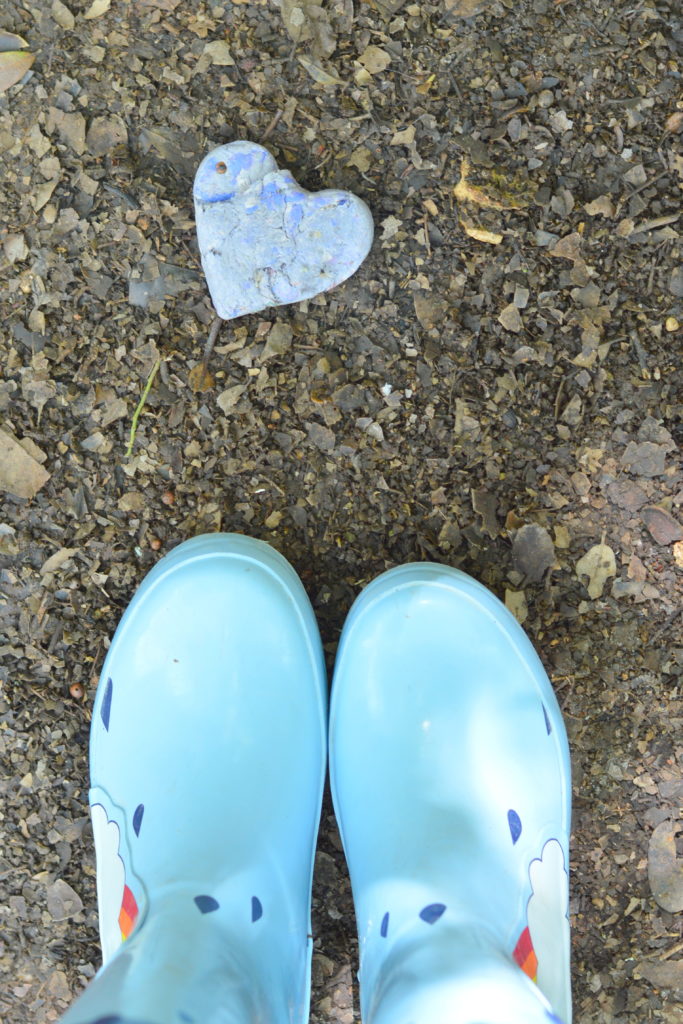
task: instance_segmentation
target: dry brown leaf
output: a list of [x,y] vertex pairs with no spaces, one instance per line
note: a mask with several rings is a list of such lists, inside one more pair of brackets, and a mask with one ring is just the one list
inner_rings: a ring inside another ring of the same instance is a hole
[[41,567],[40,572],[42,576],[56,571],[78,551],[78,548],[61,548],[47,559]]
[[282,356],[291,348],[293,341],[293,329],[287,324],[276,322],[268,333],[267,339],[260,357],[260,362],[264,362],[275,356]]
[[549,255],[558,258],[564,258],[574,262],[580,260],[581,256],[581,237],[576,231],[559,239],[549,251]]
[[188,382],[190,387],[193,392],[200,393],[211,389],[214,385],[214,379],[212,375],[201,361],[191,370],[188,376]]
[[392,59],[389,53],[376,45],[369,45],[358,59],[360,64],[367,70],[370,75],[381,73],[388,67]]
[[416,316],[421,326],[427,330],[431,329],[439,325],[443,320],[447,312],[448,306],[445,300],[439,296],[423,291],[416,291],[413,295],[413,299]]
[[445,0],[445,7],[448,12],[458,17],[468,18],[482,12],[488,5],[488,0]]
[[584,205],[585,212],[591,216],[604,216],[610,218],[614,216],[615,212],[615,207],[610,197],[606,195],[601,195],[592,201]]
[[633,978],[643,977],[657,989],[667,989],[677,991],[683,990],[683,960],[665,960],[661,961],[643,961],[636,966]]
[[334,52],[337,45],[336,29],[330,20],[331,12],[322,6],[322,0],[280,0],[279,5],[284,26],[291,39],[296,43],[309,43],[311,55],[317,59],[330,57]]
[[501,244],[503,240],[503,235],[499,233],[490,231],[486,229],[478,227],[470,222],[461,217],[461,221],[463,229],[468,236],[478,241],[495,245]]
[[667,131],[674,133],[679,133],[683,132],[683,111],[677,111],[670,115],[665,122],[665,127]]
[[4,92],[21,80],[26,73],[31,67],[35,59],[35,55],[25,51],[6,51],[0,53],[0,93]]
[[390,146],[401,145],[411,146],[415,140],[416,129],[414,125],[410,125],[404,129],[400,129],[395,131],[389,143]]
[[648,530],[655,542],[661,545],[666,545],[683,540],[683,526],[665,509],[655,505],[649,505],[642,508],[640,514]]
[[507,330],[514,333],[518,333],[523,330],[524,325],[518,308],[514,303],[510,303],[502,310],[498,317],[498,322]]
[[73,30],[75,26],[75,19],[73,14],[67,6],[60,0],[53,0],[51,8],[52,16],[60,27],[69,31]]
[[120,146],[125,146],[128,138],[126,126],[122,118],[116,115],[106,117],[95,117],[91,123],[88,129],[85,141],[88,150],[93,156],[100,157]]
[[529,183],[513,177],[507,178],[497,171],[488,171],[488,180],[481,184],[473,184],[470,180],[472,166],[468,157],[464,156],[461,162],[460,179],[454,189],[454,195],[460,202],[469,203],[488,209],[504,210],[523,209],[529,205]]
[[0,428],[0,490],[10,493],[20,498],[31,499],[46,482],[50,478],[50,474],[44,469],[36,459],[32,457],[12,435]]
[[111,0],[93,0],[93,1],[89,9],[85,12],[84,17],[87,20],[98,18],[107,12],[110,8],[111,4]]
[[2,31],[0,31],[0,52],[19,50],[28,46],[28,43],[21,37],[13,33]]
[[373,161],[373,156],[369,149],[364,146],[360,146],[350,155],[346,165],[356,167],[362,174],[368,171]]
[[232,56],[228,43],[224,40],[215,40],[205,45],[203,53],[211,58],[212,64],[218,66],[234,66],[235,62]]
[[218,406],[225,415],[229,415],[234,409],[241,397],[247,389],[245,385],[237,384],[232,386],[224,391],[218,396],[217,401]]
[[528,607],[526,597],[524,591],[516,591],[505,588],[505,606],[515,617],[520,624],[523,624],[528,617]]
[[634,232],[635,224],[634,220],[631,218],[623,218],[617,225],[615,234],[619,237],[629,237]]
[[297,59],[312,78],[320,84],[327,86],[345,85],[342,79],[326,70],[310,58],[304,55],[299,55]]

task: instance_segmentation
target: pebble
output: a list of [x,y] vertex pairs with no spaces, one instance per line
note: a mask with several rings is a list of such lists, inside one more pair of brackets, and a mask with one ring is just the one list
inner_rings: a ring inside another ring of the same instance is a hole
[[247,141],[238,141],[214,149],[199,165],[193,186],[199,251],[209,290],[218,315],[226,320],[271,307],[301,301],[333,288],[355,272],[369,252],[373,236],[373,220],[366,203],[351,193],[331,189],[312,194],[299,186],[289,171],[279,170],[273,157],[265,148]]

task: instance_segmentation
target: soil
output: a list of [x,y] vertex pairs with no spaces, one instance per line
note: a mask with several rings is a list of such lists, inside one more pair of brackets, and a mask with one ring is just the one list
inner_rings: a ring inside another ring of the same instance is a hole
[[[0,1015],[7,1024],[55,1021],[99,965],[93,848],[87,809],[87,740],[93,696],[107,642],[141,578],[164,552],[193,534],[222,529],[252,534],[277,546],[300,572],[318,615],[330,663],[347,609],[363,584],[385,568],[420,558],[456,565],[484,582],[511,607],[538,648],[565,712],[574,763],[571,911],[576,1022],[683,1021],[683,904],[670,895],[683,870],[674,855],[683,788],[683,528],[680,193],[683,178],[680,8],[671,0],[424,0],[203,2],[199,0],[2,0],[0,30],[21,34],[37,59],[21,81],[0,94],[2,380],[2,612],[0,750],[2,755]],[[377,224],[373,251],[355,276],[329,294],[225,324],[205,373],[200,362],[213,315],[198,259],[190,192],[194,170],[211,146],[239,137],[263,143],[305,188],[346,187],[366,200]],[[353,901],[329,799],[324,809],[314,896],[313,1021],[358,1021]],[[664,884],[650,886],[647,862],[661,864],[662,835],[669,842]],[[127,456],[133,414],[158,359],[158,365]]]

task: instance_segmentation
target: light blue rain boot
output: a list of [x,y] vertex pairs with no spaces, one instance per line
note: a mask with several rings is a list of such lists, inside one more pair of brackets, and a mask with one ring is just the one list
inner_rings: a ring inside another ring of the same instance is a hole
[[544,1024],[570,1021],[568,890],[568,834],[570,822],[570,765],[562,716],[541,663],[518,623],[487,589],[459,571],[438,565],[417,563],[386,572],[367,587],[352,608],[342,634],[334,677],[330,724],[330,754],[333,797],[351,876],[360,942],[360,998],[364,1024]]
[[302,585],[288,562],[267,544],[238,535],[214,534],[189,540],[164,557],[144,581],[120,623],[104,666],[94,706],[91,734],[91,805],[97,857],[97,884],[104,966],[62,1020],[66,1024],[306,1024],[310,993],[310,900],[312,867],[326,765],[326,689],[324,664],[317,626]]

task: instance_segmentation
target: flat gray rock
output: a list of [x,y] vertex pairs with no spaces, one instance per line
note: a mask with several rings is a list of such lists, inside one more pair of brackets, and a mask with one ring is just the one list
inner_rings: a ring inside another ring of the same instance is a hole
[[335,287],[356,271],[368,253],[373,239],[373,220],[366,203],[351,193],[331,189],[312,194],[298,185],[289,171],[279,170],[274,159],[265,148],[247,141],[238,141],[214,149],[199,165],[193,186],[198,240],[203,269],[217,314],[225,320],[271,307],[303,300]]

